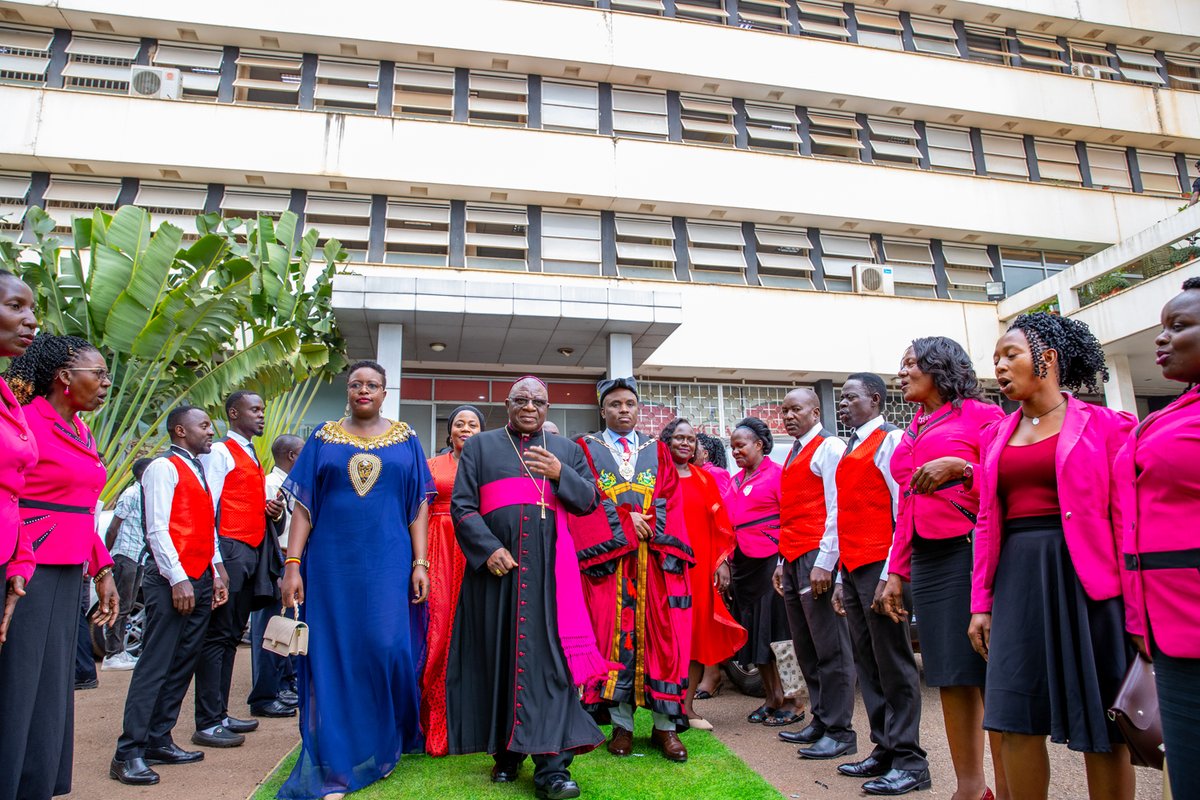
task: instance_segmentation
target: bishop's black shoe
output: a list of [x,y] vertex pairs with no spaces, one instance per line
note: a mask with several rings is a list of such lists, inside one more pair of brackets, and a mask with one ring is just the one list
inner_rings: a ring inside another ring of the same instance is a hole
[[184,764],[198,762],[204,759],[204,753],[200,751],[185,751],[173,742],[163,747],[148,747],[145,752],[145,760],[148,765],[169,764]]
[[779,739],[790,744],[811,744],[817,741],[823,737],[825,732],[825,726],[816,721],[814,721],[800,731],[783,731],[778,733]]
[[160,777],[156,772],[149,768],[144,759],[140,758],[121,760],[114,758],[110,765],[110,778],[128,785],[153,785],[159,783]]
[[555,780],[546,786],[536,787],[535,791],[536,797],[540,800],[567,800],[580,797],[581,793],[579,786],[575,781],[569,779]]
[[512,764],[503,764],[496,762],[491,770],[491,779],[493,783],[509,783],[517,781],[520,767],[520,763]]
[[919,770],[912,770],[892,769],[882,776],[863,784],[863,791],[872,795],[885,795],[892,796],[905,794],[909,792],[930,789],[932,784],[930,773],[927,768]]
[[871,755],[861,761],[843,764],[838,767],[839,774],[850,777],[859,778],[872,778],[884,775],[890,770],[890,760],[884,761]]
[[798,754],[801,758],[817,760],[826,760],[857,754],[857,746],[855,741],[845,742],[839,741],[827,736],[824,736],[810,746],[799,748]]

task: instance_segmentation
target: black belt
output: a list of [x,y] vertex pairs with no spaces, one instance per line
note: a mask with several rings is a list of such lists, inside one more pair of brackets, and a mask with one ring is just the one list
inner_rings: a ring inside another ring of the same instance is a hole
[[1136,571],[1166,569],[1179,569],[1200,568],[1200,548],[1179,550],[1150,552],[1138,554],[1124,554],[1124,560],[1125,570]]
[[[780,514],[775,514],[747,522],[734,526],[735,531],[741,530],[759,525],[768,522],[780,520]],[[758,531],[775,544],[778,545],[779,541],[776,537],[772,536],[764,530]]]
[[84,506],[75,506],[49,502],[26,499],[19,499],[19,507],[32,509],[66,513],[86,515],[94,515],[95,508]]

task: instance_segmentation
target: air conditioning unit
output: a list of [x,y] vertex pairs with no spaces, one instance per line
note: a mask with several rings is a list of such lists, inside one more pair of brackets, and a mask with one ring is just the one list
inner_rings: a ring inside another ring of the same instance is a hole
[[134,65],[131,69],[129,85],[129,95],[134,96],[159,99],[177,99],[181,96],[182,80],[179,69],[172,67],[161,67]]
[[895,290],[893,270],[890,266],[876,264],[856,264],[853,269],[854,290],[858,293],[880,295],[895,295]]
[[1093,79],[1100,79],[1102,76],[1100,69],[1096,66],[1091,64],[1081,64],[1077,63],[1072,65],[1071,70],[1073,75]]

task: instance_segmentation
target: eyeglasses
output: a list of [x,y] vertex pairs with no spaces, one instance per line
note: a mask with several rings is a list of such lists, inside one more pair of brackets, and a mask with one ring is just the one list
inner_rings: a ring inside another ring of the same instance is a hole
[[347,384],[350,391],[359,391],[365,387],[369,392],[374,393],[384,389],[383,385],[375,382],[369,382],[365,383],[358,381]]
[[105,368],[64,368],[64,371],[72,372],[77,371],[92,372],[98,381],[103,382],[111,379],[111,373]]
[[532,403],[535,408],[540,410],[548,408],[550,402],[542,399],[519,396],[507,398],[507,402],[518,408],[522,408]]

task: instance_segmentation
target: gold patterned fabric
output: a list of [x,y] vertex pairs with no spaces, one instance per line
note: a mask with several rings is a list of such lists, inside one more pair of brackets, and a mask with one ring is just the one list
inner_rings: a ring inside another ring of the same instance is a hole
[[347,432],[342,426],[340,421],[326,422],[316,433],[316,437],[328,443],[349,445],[368,451],[388,446],[406,441],[413,433],[412,429],[404,422],[398,421],[393,422],[388,430],[383,433],[373,437],[361,437]]

